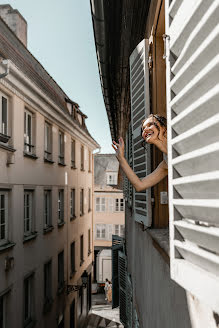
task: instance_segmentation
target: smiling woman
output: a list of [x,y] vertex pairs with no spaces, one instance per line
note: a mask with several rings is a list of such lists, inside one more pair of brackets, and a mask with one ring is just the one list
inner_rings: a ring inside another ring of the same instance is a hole
[[167,176],[168,172],[167,161],[167,127],[166,118],[157,114],[152,114],[142,122],[142,135],[143,141],[142,145],[147,144],[153,144],[163,152],[164,159],[152,173],[141,179],[136,175],[128,164],[124,156],[124,142],[122,137],[119,138],[119,143],[113,141],[112,146],[116,152],[116,156],[119,162],[122,169],[126,175],[129,180],[132,184],[137,192],[147,189],[155,185],[160,182],[163,178]]

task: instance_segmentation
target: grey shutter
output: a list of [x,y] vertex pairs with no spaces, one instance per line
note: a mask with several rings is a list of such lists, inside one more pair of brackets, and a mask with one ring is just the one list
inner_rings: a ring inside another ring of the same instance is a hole
[[171,277],[184,288],[210,306],[215,312],[219,313],[219,170],[219,60],[219,0],[193,0],[171,1],[167,0],[165,4],[166,22],[166,32],[170,37],[167,47],[166,73],[167,79],[168,152],[169,205],[170,221],[170,251]]
[[123,252],[119,251],[119,298],[120,316],[120,320],[126,328],[127,326],[127,298],[126,294],[127,290],[127,283],[126,279],[127,271],[127,261],[126,256]]
[[[133,165],[133,169],[137,176],[141,179],[150,173],[150,150],[148,145],[148,152],[142,147],[141,126],[142,120],[146,118],[150,113],[149,86],[148,57],[148,40],[144,39],[135,49],[130,57],[130,78],[131,100],[131,112],[132,134]],[[146,226],[151,226],[151,192],[149,188],[147,191],[139,192],[134,191],[133,197],[134,197],[133,203],[134,217],[135,221],[141,222]]]
[[[130,122],[128,130],[128,162],[130,167],[133,168],[133,155],[132,138],[132,126],[131,122]],[[128,201],[129,207],[132,207],[133,201],[133,188],[132,184],[128,181]]]
[[133,304],[133,299],[132,286],[131,279],[127,273],[127,278],[126,283],[127,281],[126,298],[126,305],[127,323],[127,328],[132,328],[132,316],[133,308],[132,310]]
[[137,313],[136,309],[134,309],[133,314],[134,314],[133,317],[133,328],[140,328],[140,326]]
[[[129,182],[126,176],[127,175],[124,175],[123,182],[123,192],[124,198],[127,202],[128,200],[128,190]],[[129,139],[128,130],[126,134],[125,147],[125,157],[128,162],[128,145]]]
[[114,235],[112,237],[112,308],[115,308],[119,306],[119,275],[118,256],[119,258],[118,252],[122,250],[123,250],[124,240],[124,239],[118,236]]

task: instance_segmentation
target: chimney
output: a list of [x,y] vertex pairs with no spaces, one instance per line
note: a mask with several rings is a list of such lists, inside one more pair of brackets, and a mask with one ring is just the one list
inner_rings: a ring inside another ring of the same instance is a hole
[[0,5],[0,16],[10,28],[16,35],[25,46],[26,48],[27,46],[27,23],[23,16],[21,15],[17,9],[14,9],[8,4],[4,5]]

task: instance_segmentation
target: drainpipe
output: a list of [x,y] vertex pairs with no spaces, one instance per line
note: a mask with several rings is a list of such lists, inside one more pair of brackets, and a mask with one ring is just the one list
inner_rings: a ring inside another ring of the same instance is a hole
[[3,60],[1,63],[6,66],[6,70],[5,73],[0,74],[0,79],[6,77],[9,73],[9,60]]

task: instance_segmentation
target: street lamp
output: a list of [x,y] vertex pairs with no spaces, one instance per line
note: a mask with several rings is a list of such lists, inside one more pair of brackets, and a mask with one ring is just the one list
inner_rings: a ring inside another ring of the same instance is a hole
[[67,294],[71,293],[72,292],[80,290],[82,288],[86,288],[87,286],[88,279],[88,275],[85,269],[82,275],[81,274],[82,285],[67,285]]

